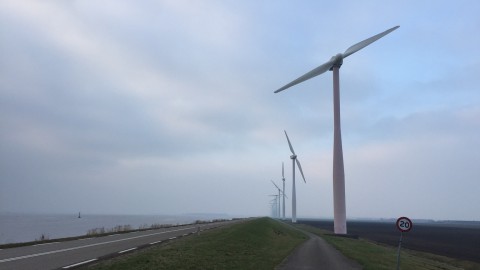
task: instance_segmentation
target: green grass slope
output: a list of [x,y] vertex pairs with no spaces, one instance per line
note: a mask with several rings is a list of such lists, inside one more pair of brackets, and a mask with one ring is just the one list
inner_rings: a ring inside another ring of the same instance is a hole
[[226,269],[272,269],[277,265],[298,245],[307,239],[305,235],[294,229],[270,218],[261,218],[206,232],[203,232],[199,235],[187,237],[168,244],[137,252],[127,256],[104,262],[89,267],[97,270],[110,269]]

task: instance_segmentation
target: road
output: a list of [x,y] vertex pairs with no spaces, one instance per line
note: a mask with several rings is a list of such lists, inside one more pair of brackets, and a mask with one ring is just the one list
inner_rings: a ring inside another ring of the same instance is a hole
[[102,259],[133,251],[139,249],[169,241],[196,233],[199,226],[201,231],[231,224],[238,221],[229,221],[196,225],[190,225],[120,234],[62,242],[58,242],[29,246],[14,248],[0,250],[0,269],[5,270],[13,269],[18,270],[26,270],[33,269],[37,270],[46,269],[69,269]]
[[297,270],[318,269],[341,270],[359,270],[363,268],[358,263],[347,258],[337,250],[330,245],[323,239],[318,236],[308,232],[300,230],[309,236],[309,239],[302,244],[289,255],[280,265],[275,268],[277,270]]

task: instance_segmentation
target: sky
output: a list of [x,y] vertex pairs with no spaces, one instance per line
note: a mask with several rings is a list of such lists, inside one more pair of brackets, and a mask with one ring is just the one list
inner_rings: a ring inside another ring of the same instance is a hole
[[281,185],[282,161],[285,165],[287,217],[291,214],[292,166],[284,129],[288,133],[306,177],[306,183],[297,178],[297,216],[302,217],[333,218],[332,169],[333,137],[332,72],[328,72],[280,93],[272,92],[360,41],[395,26],[400,28],[346,59],[340,70],[342,132],[348,218],[393,218],[401,216],[441,220],[480,220],[480,53],[479,1],[247,1],[213,0],[191,1],[173,0],[151,1],[102,0],[34,1],[0,0],[0,212],[41,213],[148,214],[223,213],[233,216],[262,216],[271,214],[269,194],[277,194],[271,180]]

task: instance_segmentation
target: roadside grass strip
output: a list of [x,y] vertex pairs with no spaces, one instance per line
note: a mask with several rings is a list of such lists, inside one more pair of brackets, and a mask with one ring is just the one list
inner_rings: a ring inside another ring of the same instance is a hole
[[[364,270],[387,270],[396,269],[398,247],[395,247],[377,243],[363,239],[355,239],[332,236],[330,232],[307,225],[299,224],[296,227],[318,235],[324,239],[338,250],[351,259],[356,261],[361,264]],[[469,270],[480,269],[480,264],[471,261],[459,260],[447,257],[424,252],[409,250],[404,246],[401,253],[400,269],[425,270],[458,270],[462,269]]]
[[183,237],[176,241],[157,246],[93,265],[89,265],[88,269],[102,270],[107,269],[226,269],[273,269],[299,245],[306,240],[307,236],[295,229],[269,218],[260,218],[204,232],[191,237]]

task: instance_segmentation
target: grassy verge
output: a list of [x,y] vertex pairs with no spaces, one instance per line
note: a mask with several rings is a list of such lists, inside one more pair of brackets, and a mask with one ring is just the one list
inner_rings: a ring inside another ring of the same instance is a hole
[[98,270],[109,269],[226,269],[272,269],[282,261],[293,249],[307,238],[304,234],[281,223],[268,218],[261,218],[206,232],[196,236],[187,237],[171,243],[142,251],[88,267]]
[[[365,270],[371,270],[396,269],[397,252],[397,248],[376,243],[362,239],[352,239],[327,235],[331,232],[305,225],[297,225],[299,228],[319,235],[341,252],[346,256],[358,262],[363,266]],[[408,269],[449,270],[466,269],[471,270],[476,269],[480,269],[480,264],[473,262],[454,259],[429,253],[413,251],[402,248],[401,257],[401,269]]]

